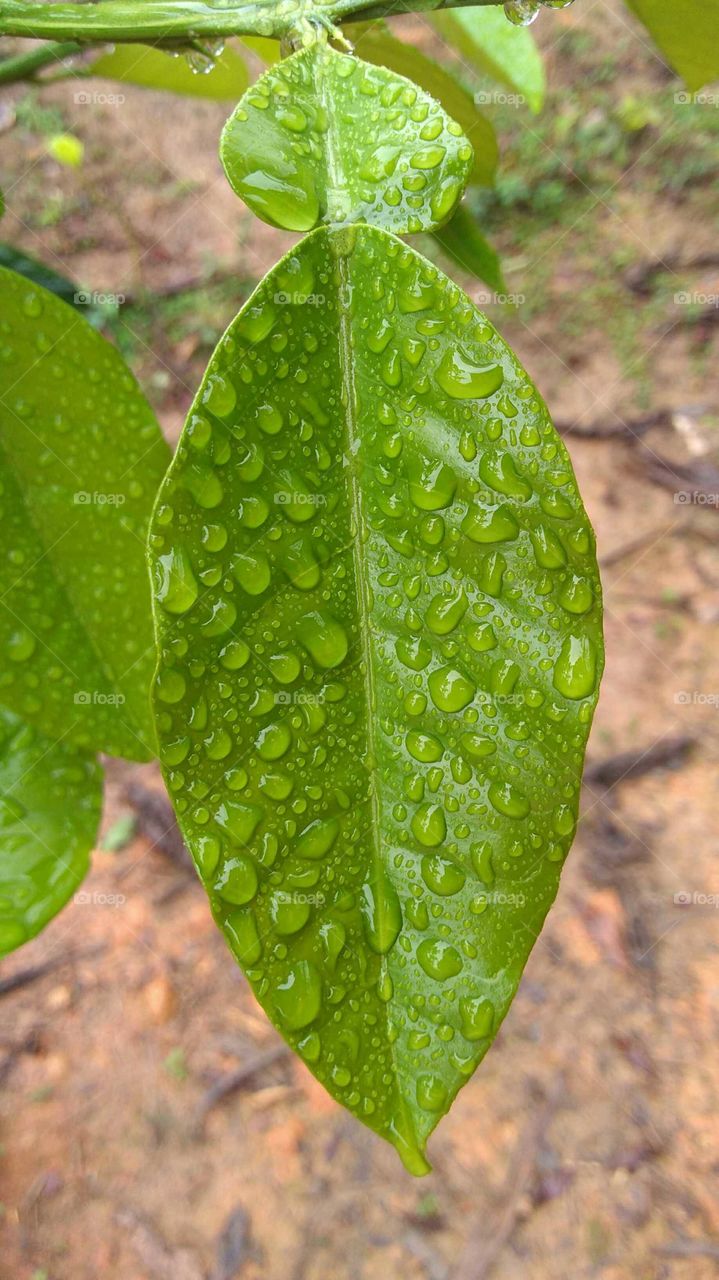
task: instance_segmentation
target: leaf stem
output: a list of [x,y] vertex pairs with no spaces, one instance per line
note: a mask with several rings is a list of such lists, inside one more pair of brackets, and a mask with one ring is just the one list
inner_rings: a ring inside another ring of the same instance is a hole
[[251,0],[234,4],[221,0],[101,0],[97,3],[47,3],[42,0],[0,0],[0,35],[54,40],[140,42],[164,40],[181,41],[247,35],[283,38],[305,22],[315,19],[332,23],[397,14],[473,5],[498,4],[501,0],[319,0]]
[[52,42],[20,54],[0,61],[0,86],[33,79],[37,72],[80,51],[82,47],[75,41]]

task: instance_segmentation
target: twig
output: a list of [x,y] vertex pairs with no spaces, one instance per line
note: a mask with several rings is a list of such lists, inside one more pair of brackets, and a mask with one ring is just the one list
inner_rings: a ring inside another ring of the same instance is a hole
[[259,1053],[234,1071],[221,1076],[206,1092],[198,1106],[196,1120],[196,1130],[201,1134],[207,1116],[213,1108],[228,1097],[244,1088],[257,1073],[264,1071],[289,1053],[287,1044],[281,1043],[263,1052]]
[[127,800],[137,815],[139,831],[150,841],[152,846],[165,855],[178,866],[188,871],[195,870],[192,860],[186,848],[169,801],[164,793],[151,789],[136,781],[130,781],[124,789]]
[[537,1158],[550,1122],[565,1091],[564,1079],[560,1074],[556,1079],[550,1092],[540,1096],[529,1121],[516,1146],[501,1199],[504,1206],[494,1223],[488,1223],[484,1214],[479,1215],[470,1230],[465,1246],[451,1280],[487,1280],[506,1245],[510,1240],[520,1215],[523,1199],[535,1174]]
[[687,734],[663,739],[648,749],[642,748],[621,752],[599,761],[589,763],[585,769],[584,778],[585,782],[594,783],[606,788],[611,788],[621,782],[639,777],[655,769],[682,764],[696,740]]
[[65,956],[58,957],[19,971],[0,980],[0,997],[10,993],[34,982],[65,963],[71,957]]

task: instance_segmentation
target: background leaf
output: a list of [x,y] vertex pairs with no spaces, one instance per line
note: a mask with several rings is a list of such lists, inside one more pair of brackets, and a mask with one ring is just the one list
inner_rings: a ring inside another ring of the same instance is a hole
[[431,14],[431,21],[445,40],[478,69],[525,98],[532,111],[539,112],[543,103],[546,84],[542,58],[529,28],[514,25],[508,22],[501,5],[459,9]]
[[495,1036],[553,897],[575,824],[583,756],[602,662],[600,589],[592,536],[566,453],[532,384],[511,352],[455,285],[400,241],[374,227],[312,233],[268,275],[217,346],[158,500],[150,538],[160,655],[155,702],[163,768],[179,820],[224,934],[272,1020],[333,1095],[396,1146],[412,1172],[425,1172],[424,1142]]
[[369,221],[401,233],[425,230],[446,220],[461,198],[469,173],[473,152],[459,125],[450,119],[437,102],[400,76],[318,43],[295,54],[264,73],[240,103],[224,128],[219,152],[230,183],[253,211],[270,224],[298,231],[308,230],[321,222]]
[[681,75],[690,90],[694,91],[719,78],[719,0],[627,0],[628,5],[644,25],[673,68]]
[[347,36],[352,39],[358,54],[365,60],[389,68],[415,82],[440,102],[447,113],[461,125],[473,148],[474,155],[471,180],[482,185],[491,186],[494,180],[499,154],[496,136],[490,121],[481,113],[456,71],[450,72],[412,46],[395,39],[381,24],[376,23],[367,27],[347,28]]
[[12,270],[53,293],[71,306],[81,307],[84,318],[95,328],[99,328],[106,318],[106,313],[101,306],[95,306],[88,298],[87,292],[81,291],[77,283],[60,274],[44,263],[9,244],[0,242],[0,266]]
[[62,741],[52,742],[0,707],[0,957],[36,935],[65,904],[85,875],[101,812],[102,776],[100,767],[91,757]]
[[154,657],[144,546],[151,505],[170,456],[153,415],[119,353],[74,310],[52,294],[11,271],[0,269],[0,473],[5,550],[0,562],[0,701],[53,739],[62,736],[87,749],[147,760],[154,754],[154,736],[147,702]]
[[243,93],[249,82],[249,73],[243,57],[229,44],[215,60],[211,70],[203,72],[194,71],[183,54],[173,56],[158,49],[142,45],[117,45],[112,52],[104,54],[92,64],[92,75],[174,93],[220,100],[236,99]]
[[451,219],[445,226],[433,232],[433,237],[443,250],[462,270],[472,272],[476,277],[498,293],[506,293],[506,285],[503,278],[499,256],[480,231],[474,217],[464,206],[460,206]]

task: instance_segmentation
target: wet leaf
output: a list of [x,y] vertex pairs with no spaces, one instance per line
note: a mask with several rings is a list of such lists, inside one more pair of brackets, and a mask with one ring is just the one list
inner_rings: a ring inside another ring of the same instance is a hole
[[719,0],[627,0],[628,5],[648,30],[653,40],[672,66],[684,80],[690,90],[695,91],[719,78]]
[[498,144],[492,124],[479,110],[472,96],[463,85],[460,74],[454,69],[450,72],[417,49],[395,38],[377,22],[367,26],[350,27],[347,32],[355,42],[357,53],[368,62],[387,67],[415,82],[440,102],[447,113],[461,125],[473,148],[474,158],[470,181],[489,187],[493,184],[499,157]]
[[87,296],[79,287],[77,283],[60,274],[43,262],[4,242],[0,242],[0,265],[16,272],[53,293],[72,306],[82,307],[82,315],[96,328],[100,327],[105,317],[102,307],[88,303]]
[[102,780],[101,767],[88,755],[62,741],[53,742],[0,707],[0,957],[36,935],[65,904],[84,877],[100,817]]
[[424,1142],[496,1035],[553,897],[575,826],[582,763],[602,662],[600,589],[592,534],[567,455],[534,388],[511,351],[455,285],[392,235],[369,227],[315,231],[270,272],[217,346],[159,498],[150,535],[160,660],[155,702],[163,768],[182,830],[208,892],[215,917],[269,1016],[332,1094],[397,1148],[412,1172],[425,1172]]
[[[215,58],[211,69],[203,72],[194,71],[184,55],[172,55],[158,49],[142,45],[119,45],[111,52],[105,54],[92,64],[92,75],[179,94],[221,100],[228,100],[239,97],[250,83],[247,67],[239,52],[228,46]],[[87,90],[90,101],[92,90]]]
[[220,151],[222,162],[232,187],[257,215],[273,225],[296,231],[307,231],[321,222],[370,222],[400,233],[426,230],[447,220],[461,197],[471,168],[472,150],[459,125],[448,117],[437,102],[407,80],[382,67],[375,67],[319,43],[296,53],[264,73],[243,98],[223,130]]
[[53,740],[60,737],[90,750],[147,760],[155,753],[148,698],[153,662],[153,642],[144,545],[152,502],[170,456],[153,415],[121,357],[80,315],[51,293],[8,270],[0,269],[0,476],[5,547],[0,562],[0,701]]
[[[444,39],[477,68],[525,99],[532,111],[538,112],[542,107],[546,85],[542,58],[529,29],[508,22],[501,5],[463,9],[459,8],[432,14],[431,21]],[[488,94],[489,102],[496,95]]]
[[445,253],[465,272],[470,272],[498,293],[506,293],[506,286],[502,275],[501,264],[498,254],[482,234],[474,217],[464,206],[460,206],[447,224],[433,233],[435,239]]

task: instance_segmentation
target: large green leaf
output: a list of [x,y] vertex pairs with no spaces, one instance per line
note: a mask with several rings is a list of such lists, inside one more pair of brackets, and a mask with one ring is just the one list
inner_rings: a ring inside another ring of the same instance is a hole
[[384,66],[420,84],[425,91],[437,99],[448,113],[459,123],[473,147],[474,157],[471,180],[482,185],[489,186],[493,184],[499,157],[497,139],[491,122],[480,112],[472,96],[464,87],[456,71],[445,70],[441,65],[415,48],[396,39],[379,24],[375,23],[369,26],[349,27],[348,34],[352,37],[358,54],[369,62]]
[[324,221],[338,223],[369,221],[399,233],[420,231],[445,222],[461,198],[471,167],[472,149],[461,129],[432,98],[410,82],[383,67],[374,67],[322,44],[315,44],[289,57],[263,74],[245,95],[223,130],[220,153],[230,183],[256,214],[273,225],[304,232]]
[[194,71],[184,55],[172,55],[152,47],[140,45],[118,45],[114,50],[101,56],[92,66],[92,75],[175,93],[227,101],[239,97],[250,83],[247,66],[239,53],[229,45],[216,57],[210,69],[202,72]]
[[543,61],[529,29],[508,22],[501,6],[488,5],[466,9],[459,8],[432,14],[430,18],[440,34],[477,68],[524,97],[533,112],[540,111],[544,99],[545,81]]
[[661,51],[675,70],[681,75],[690,90],[694,91],[719,78],[719,0],[627,0],[628,5],[646,27]]
[[499,256],[481,232],[474,217],[464,206],[459,206],[451,220],[443,227],[434,231],[433,236],[444,252],[465,272],[470,272],[498,293],[506,293],[506,286],[503,278]]
[[82,747],[145,760],[155,754],[148,696],[153,663],[153,640],[143,545],[153,499],[169,457],[151,410],[116,350],[89,326],[81,314],[41,287],[6,269],[0,269],[0,508],[5,544],[0,563],[0,701],[54,740],[62,736]]
[[374,227],[315,231],[269,274],[218,344],[158,500],[150,535],[160,659],[155,699],[161,759],[180,823],[224,934],[272,1020],[333,1095],[396,1146],[412,1172],[425,1172],[424,1142],[495,1036],[552,899],[575,826],[582,763],[602,662],[600,587],[591,531],[565,450],[534,387],[510,350],[455,285],[399,240]]
[[67,901],[87,871],[89,854],[99,822],[101,806],[101,768],[90,756],[68,745],[66,741],[52,742],[0,707],[0,957],[36,935]]

